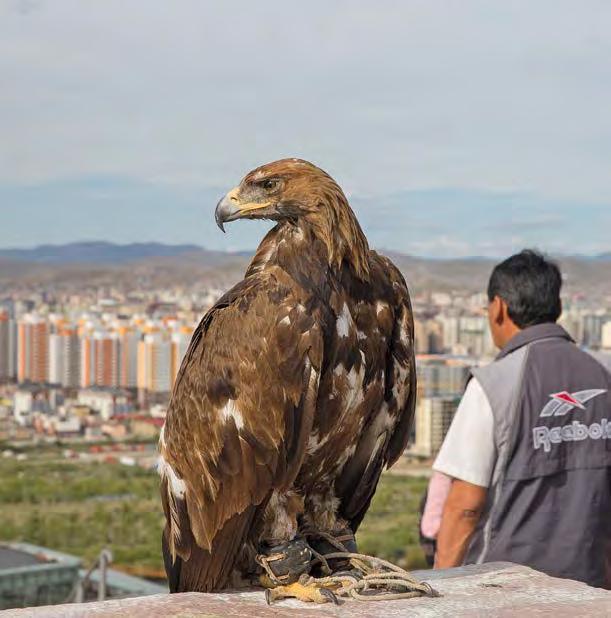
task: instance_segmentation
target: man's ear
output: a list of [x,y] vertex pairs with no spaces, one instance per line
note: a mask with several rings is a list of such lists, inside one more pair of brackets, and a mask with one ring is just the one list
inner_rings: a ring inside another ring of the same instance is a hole
[[505,301],[501,297],[497,295],[494,298],[491,304],[491,313],[492,321],[496,324],[500,326],[504,323],[507,315],[507,305]]

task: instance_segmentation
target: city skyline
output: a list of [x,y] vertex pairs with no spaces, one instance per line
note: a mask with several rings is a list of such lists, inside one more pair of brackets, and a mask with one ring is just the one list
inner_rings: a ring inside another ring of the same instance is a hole
[[[105,439],[124,440],[137,435],[155,436],[160,428],[181,363],[189,345],[191,335],[202,314],[224,291],[209,287],[199,290],[179,286],[172,290],[102,289],[73,290],[59,293],[42,288],[33,293],[15,291],[0,300],[0,437],[25,440],[67,439],[79,442]],[[450,425],[471,368],[491,361],[497,353],[491,336],[483,292],[458,295],[431,289],[411,297],[414,316],[414,347],[418,377],[418,402],[415,414],[415,425],[407,456],[426,460],[435,456]],[[580,294],[573,300],[567,299],[559,322],[576,341],[607,367],[611,366],[611,296],[602,305]]]
[[[0,301],[0,380],[15,380],[19,383],[43,383],[60,384],[67,388],[85,388],[93,386],[136,388],[146,391],[169,394],[192,333],[202,314],[222,294],[222,290],[209,288],[199,294],[185,289],[179,292],[158,291],[122,293],[116,290],[105,293],[95,292],[25,295],[16,294]],[[415,351],[421,355],[439,354],[476,359],[493,359],[496,352],[489,329],[483,293],[468,294],[461,297],[444,292],[431,290],[413,298],[415,325]],[[560,322],[579,344],[595,350],[611,351],[611,309],[609,305],[595,308],[582,299],[575,302],[566,302]]]
[[609,250],[611,178],[608,173],[611,89],[609,71],[611,9],[607,3],[521,2],[492,7],[485,3],[312,2],[306,7],[270,1],[262,7],[243,2],[169,5],[158,1],[139,3],[55,3],[21,0],[0,6],[0,73],[3,94],[0,98],[0,214],[3,218],[0,248],[93,239],[195,243],[212,249],[243,250],[255,248],[267,225],[235,224],[224,237],[214,228],[213,211],[217,199],[255,165],[284,156],[302,156],[328,169],[346,191],[373,246],[416,255],[444,257],[503,256],[528,244],[553,253],[601,254]]

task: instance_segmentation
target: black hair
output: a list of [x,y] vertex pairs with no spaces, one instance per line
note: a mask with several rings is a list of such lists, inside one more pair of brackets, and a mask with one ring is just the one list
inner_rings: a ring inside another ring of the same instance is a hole
[[521,329],[537,324],[557,321],[562,311],[560,294],[562,283],[562,278],[558,265],[538,252],[533,250],[525,250],[510,257],[495,267],[490,278],[488,288],[488,296],[490,303],[497,295],[507,303],[509,317]]

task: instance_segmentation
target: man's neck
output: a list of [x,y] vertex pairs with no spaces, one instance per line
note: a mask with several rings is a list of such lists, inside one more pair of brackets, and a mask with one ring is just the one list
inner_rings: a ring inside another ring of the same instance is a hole
[[508,324],[501,335],[500,341],[498,342],[498,346],[500,350],[504,349],[511,341],[511,340],[523,330],[514,324]]

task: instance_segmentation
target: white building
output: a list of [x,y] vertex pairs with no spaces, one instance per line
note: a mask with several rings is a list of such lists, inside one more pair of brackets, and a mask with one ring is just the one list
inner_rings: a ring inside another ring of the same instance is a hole
[[13,402],[13,415],[16,423],[21,426],[27,426],[31,425],[33,417],[33,413],[38,412],[44,414],[48,414],[55,406],[56,392],[53,392],[46,388],[31,385],[20,388],[15,391]]
[[98,412],[103,420],[108,420],[116,414],[127,413],[130,409],[130,405],[127,397],[124,391],[110,388],[95,388],[79,390],[77,399],[79,404],[86,406]]
[[171,355],[171,386],[173,386],[176,376],[189,346],[191,335],[191,329],[182,328],[181,330],[173,333],[171,339],[172,344]]
[[13,413],[15,422],[21,426],[26,426],[31,424],[31,420],[33,408],[33,395],[31,391],[17,390],[14,395],[14,400]]
[[604,323],[602,327],[601,334],[601,346],[603,350],[607,351],[611,351],[611,320]]
[[78,387],[80,382],[80,352],[81,344],[75,329],[66,328],[59,332],[49,335],[49,382],[56,384],[60,384],[65,387],[72,388]]
[[138,358],[138,388],[154,393],[161,393],[170,392],[172,385],[172,342],[166,337],[160,333],[152,333],[144,336],[144,339],[139,343]]

